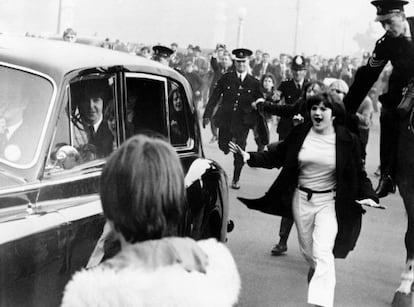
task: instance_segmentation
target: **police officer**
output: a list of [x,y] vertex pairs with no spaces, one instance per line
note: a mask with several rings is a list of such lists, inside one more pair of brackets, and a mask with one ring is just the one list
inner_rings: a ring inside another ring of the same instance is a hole
[[389,60],[394,68],[389,79],[388,92],[381,95],[379,99],[382,104],[380,120],[381,129],[380,136],[380,157],[381,177],[376,192],[379,197],[383,197],[387,196],[389,192],[395,192],[395,186],[393,178],[395,170],[396,149],[398,145],[398,129],[399,119],[396,112],[396,109],[402,98],[403,89],[407,86],[409,81],[414,75],[414,47],[412,39],[414,32],[414,20],[411,18],[406,18],[403,7],[409,1],[395,0],[377,0],[370,2],[377,8],[377,14],[376,21],[380,21],[386,32],[377,42],[374,50],[366,65],[362,66],[356,73],[354,81],[349,91],[344,100],[347,110],[353,114],[356,113],[359,106]]
[[[307,71],[305,59],[302,55],[297,55],[292,58],[291,69],[293,77],[294,78],[281,82],[278,88],[280,95],[281,100],[283,100],[285,104],[293,104],[302,96],[304,87],[308,82],[305,78]],[[277,129],[279,136],[279,140],[284,140],[293,127],[293,122],[291,118],[282,117],[279,122]]]
[[[219,130],[218,143],[219,147],[225,154],[229,153],[228,143],[232,141],[239,145],[242,149],[245,149],[248,132],[257,124],[259,115],[257,111],[252,108],[251,104],[257,99],[262,96],[260,82],[252,76],[247,73],[248,65],[248,59],[252,52],[251,50],[241,48],[231,51],[235,58],[235,66],[236,70],[226,73],[219,79],[215,88],[207,103],[203,117],[203,128],[210,122],[214,108],[222,96],[222,103],[217,112],[220,113],[218,125]],[[240,189],[239,180],[244,161],[239,155],[234,155],[234,169],[233,178],[231,186],[234,189]]]
[[152,59],[163,64],[169,67],[170,57],[174,52],[173,50],[168,47],[160,45],[157,45],[152,48],[153,50],[153,57]]

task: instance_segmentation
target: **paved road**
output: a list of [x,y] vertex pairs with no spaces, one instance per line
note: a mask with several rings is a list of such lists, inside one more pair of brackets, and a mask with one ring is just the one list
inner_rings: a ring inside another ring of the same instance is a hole
[[[306,301],[307,282],[306,277],[308,268],[298,248],[296,230],[293,229],[288,242],[288,252],[286,256],[275,257],[270,255],[270,250],[276,242],[280,218],[249,210],[236,200],[236,196],[252,197],[261,196],[273,181],[278,171],[244,167],[242,174],[240,191],[230,190],[230,214],[235,224],[235,229],[229,236],[228,245],[236,260],[242,279],[242,289],[239,307],[296,306],[307,306]],[[368,209],[363,219],[362,231],[355,250],[344,260],[336,260],[337,283],[335,297],[335,306],[390,306],[394,291],[398,286],[405,259],[404,238],[406,219],[401,200],[397,194],[386,198],[381,202],[387,206],[388,210]],[[378,180],[372,175],[378,164],[378,143],[379,139],[378,118],[375,118],[375,123],[371,133],[367,151],[367,170],[375,186]],[[210,129],[204,129],[203,134],[204,148],[206,155],[218,161],[226,170],[231,181],[232,169],[232,156],[220,153],[216,143],[210,145],[209,141],[211,136]],[[256,150],[253,138],[249,134],[248,150]],[[275,133],[271,138],[276,141]]]

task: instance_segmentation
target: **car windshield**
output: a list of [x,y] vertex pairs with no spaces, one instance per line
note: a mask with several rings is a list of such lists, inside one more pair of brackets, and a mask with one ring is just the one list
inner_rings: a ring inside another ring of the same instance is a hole
[[47,114],[53,93],[53,85],[50,81],[43,77],[34,73],[6,66],[0,65],[0,162],[16,167],[21,168],[30,167],[34,162],[41,142],[43,127],[47,120]]

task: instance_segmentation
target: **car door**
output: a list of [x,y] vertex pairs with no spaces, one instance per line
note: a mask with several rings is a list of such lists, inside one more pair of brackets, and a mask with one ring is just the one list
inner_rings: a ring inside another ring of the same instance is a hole
[[[59,304],[64,286],[70,278],[74,272],[86,266],[89,258],[101,233],[105,222],[99,198],[99,179],[108,154],[119,146],[119,126],[117,113],[118,107],[116,74],[96,72],[85,74],[80,74],[69,81],[65,89],[65,95],[56,122],[44,173],[39,186],[39,193],[36,204],[36,210],[41,213],[49,214],[53,212],[62,217],[65,223],[63,228],[64,236],[58,241],[60,250],[64,250],[64,260],[61,264],[60,269],[55,275],[50,274],[51,279],[56,279],[57,285],[49,295],[54,301],[43,295],[40,300],[42,306]],[[94,132],[89,131],[89,125],[94,127]],[[98,118],[96,123],[91,121],[94,117]],[[103,87],[98,92],[96,87]],[[99,108],[94,104],[99,101]],[[98,99],[99,94],[104,98]],[[43,277],[42,271],[38,274]]]

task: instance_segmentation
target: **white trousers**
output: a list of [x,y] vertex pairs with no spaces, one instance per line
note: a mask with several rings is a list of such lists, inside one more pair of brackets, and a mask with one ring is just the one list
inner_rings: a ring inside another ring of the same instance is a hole
[[333,249],[338,228],[335,210],[335,192],[313,194],[311,199],[307,201],[307,193],[297,189],[293,199],[293,214],[297,230],[300,248],[306,260],[315,271],[308,287],[308,303],[321,306],[333,306],[334,298],[334,291],[336,282]]

